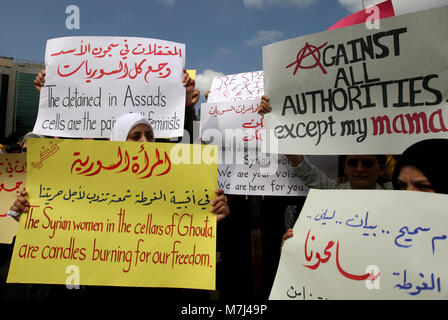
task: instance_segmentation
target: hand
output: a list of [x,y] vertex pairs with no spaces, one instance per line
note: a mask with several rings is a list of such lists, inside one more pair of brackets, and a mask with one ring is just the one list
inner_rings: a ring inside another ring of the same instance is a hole
[[281,251],[286,240],[292,237],[293,237],[293,229],[289,228],[291,229],[288,229],[286,233],[283,235],[282,240],[281,247],[280,249]]
[[227,198],[224,193],[224,190],[220,188],[216,188],[215,192],[217,196],[212,200],[211,205],[212,203],[212,208],[209,210],[217,214],[217,222],[218,222],[224,219],[230,212],[230,210],[227,203]]
[[209,90],[206,92],[205,92],[204,96],[207,102],[208,98],[208,97],[211,91]]
[[[193,107],[196,105],[200,98],[200,91],[198,89],[194,89],[192,96],[192,99]],[[196,114],[196,112],[193,112],[193,120],[196,121],[198,120]]]
[[258,114],[263,115],[272,111],[271,106],[269,101],[269,97],[265,95],[261,97],[261,102],[259,108],[258,106],[257,112]]
[[194,89],[192,95],[192,101],[193,105],[197,105],[195,104],[199,101],[200,97],[200,91],[198,89]]
[[186,98],[185,105],[188,106],[192,106],[193,104],[193,92],[195,88],[195,80],[190,77],[185,68],[183,70],[183,75],[182,80],[183,84],[186,89]]
[[[10,210],[14,211],[20,214],[24,212],[27,212],[29,208],[29,203],[25,198],[25,197],[27,194],[26,190],[24,189],[22,190],[21,190],[19,195],[16,200],[11,207]],[[16,217],[13,218],[16,219],[18,222],[19,220],[19,219],[20,215]]]
[[36,77],[33,83],[37,91],[40,93],[42,87],[44,86],[45,82],[46,70],[44,69],[42,69]]

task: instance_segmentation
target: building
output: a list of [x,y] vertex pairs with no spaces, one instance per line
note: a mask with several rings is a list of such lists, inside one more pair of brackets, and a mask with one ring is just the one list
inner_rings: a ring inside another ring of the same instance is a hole
[[36,76],[45,67],[44,63],[20,60],[15,60],[11,58],[0,57],[0,141],[12,140],[13,141],[24,134],[32,130],[37,116],[39,103],[39,94],[35,88],[33,82]]

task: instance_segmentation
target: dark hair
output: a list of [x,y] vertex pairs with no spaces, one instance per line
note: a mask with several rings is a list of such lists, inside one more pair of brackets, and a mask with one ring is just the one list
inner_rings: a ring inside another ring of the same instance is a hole
[[[386,155],[373,155],[371,156],[375,156],[378,160],[381,168],[383,168],[386,163],[386,159],[387,161]],[[340,160],[344,166],[345,162],[345,161],[348,155],[341,155],[340,158]]]
[[448,149],[448,139],[428,139],[416,143],[407,148],[399,158],[395,167],[392,179],[393,183],[394,189],[398,189],[398,177],[402,168],[409,165],[417,168],[422,172],[431,184],[436,193],[448,194],[448,172],[446,156]]

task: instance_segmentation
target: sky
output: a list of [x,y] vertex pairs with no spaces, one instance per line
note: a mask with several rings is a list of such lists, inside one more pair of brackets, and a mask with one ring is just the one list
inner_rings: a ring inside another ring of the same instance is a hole
[[[363,6],[363,0],[149,0],[145,1],[129,0],[124,1],[110,0],[67,1],[63,0],[42,0],[38,1],[16,0],[2,3],[0,14],[0,55],[20,59],[44,62],[46,40],[53,38],[72,36],[132,36],[167,40],[186,44],[186,68],[197,70],[196,83],[203,94],[209,87],[214,76],[262,70],[262,47],[270,43],[324,31],[351,13],[361,10]],[[448,0],[393,0],[397,15],[448,4]],[[79,9],[79,29],[70,30],[66,28],[66,19],[71,15],[65,11],[69,5],[76,5]],[[364,0],[365,7],[383,1]]]

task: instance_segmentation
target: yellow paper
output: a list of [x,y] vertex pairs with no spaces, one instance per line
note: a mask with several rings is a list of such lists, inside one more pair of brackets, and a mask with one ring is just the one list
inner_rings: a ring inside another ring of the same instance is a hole
[[16,234],[17,230],[17,221],[12,218],[7,217],[7,213],[19,194],[20,191],[25,187],[26,175],[26,153],[14,153],[12,154],[4,154],[0,155],[0,243],[4,243],[8,244],[12,243],[13,238]]
[[[30,212],[21,216],[9,275],[7,282],[70,284],[91,285],[170,287],[215,289],[216,245],[216,215],[210,211],[217,179],[216,148],[194,145],[76,140],[30,139],[28,146],[28,166],[27,189],[31,206]],[[195,164],[177,164],[179,152],[170,152],[173,147],[178,149],[182,145],[185,155],[189,150],[191,159],[205,150],[209,158],[213,158],[212,164],[205,164],[195,159]]]
[[188,75],[189,73],[190,78],[195,79],[196,74],[196,70],[187,70]]

